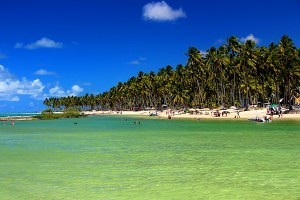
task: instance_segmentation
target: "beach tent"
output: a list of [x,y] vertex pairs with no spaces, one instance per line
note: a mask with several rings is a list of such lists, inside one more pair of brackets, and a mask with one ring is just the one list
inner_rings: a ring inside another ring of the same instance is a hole
[[278,106],[278,104],[272,104],[268,107],[271,108],[277,108]]

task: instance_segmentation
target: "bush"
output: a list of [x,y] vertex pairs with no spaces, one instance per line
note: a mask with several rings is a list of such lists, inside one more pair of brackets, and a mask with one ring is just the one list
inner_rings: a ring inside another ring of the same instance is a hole
[[36,117],[37,119],[46,120],[56,119],[63,118],[77,118],[82,116],[78,110],[74,109],[68,109],[66,110],[62,113],[54,113],[52,109],[47,109],[43,111],[42,111],[41,115],[40,115]]
[[72,108],[69,109],[65,110],[64,111],[63,116],[66,118],[77,118],[81,116],[80,112],[76,109]]
[[50,109],[47,109],[43,111],[42,111],[41,115],[37,116],[36,118],[44,120],[45,119],[57,119],[61,117],[59,115],[61,114],[55,114],[52,109],[48,108]]

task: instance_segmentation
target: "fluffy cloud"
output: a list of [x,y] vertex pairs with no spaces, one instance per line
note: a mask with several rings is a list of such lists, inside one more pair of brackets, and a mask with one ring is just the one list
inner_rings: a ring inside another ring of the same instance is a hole
[[9,79],[13,77],[12,76],[8,71],[3,65],[0,65],[0,81],[5,79]]
[[66,96],[65,93],[65,91],[59,86],[55,86],[55,87],[50,89],[49,91],[49,95],[51,96],[55,96],[59,97]]
[[41,69],[37,71],[33,74],[38,75],[55,75],[55,73],[53,72],[42,69]]
[[261,41],[252,34],[250,34],[244,38],[241,38],[242,43],[243,42],[246,42],[247,40],[251,40],[255,42],[257,44]]
[[73,85],[71,89],[66,91],[60,86],[56,86],[54,87],[49,90],[49,95],[47,96],[56,97],[73,96],[78,96],[82,91],[83,93],[83,88],[81,88],[81,87],[77,85]]
[[131,65],[140,65],[141,64],[139,60],[134,60],[128,63]]
[[145,20],[156,21],[174,21],[180,18],[185,18],[186,16],[185,12],[180,8],[176,10],[169,6],[165,1],[160,1],[162,2],[154,2],[146,4],[143,8],[143,16]]
[[49,39],[45,37],[44,38],[40,38],[42,39],[36,41],[36,42],[29,44],[17,43],[15,44],[15,48],[23,48],[33,50],[31,49],[46,48],[62,48],[63,46],[64,45],[60,42],[57,42],[53,40]]
[[143,57],[140,57],[136,60],[134,60],[128,63],[131,65],[138,65],[143,64],[141,63],[147,59]]
[[[1,102],[5,101],[10,102],[17,102],[24,98],[22,97],[29,97],[33,100],[44,100],[45,98],[54,97],[77,96],[85,90],[78,85],[73,85],[69,90],[65,90],[60,86],[58,85],[54,87],[49,89],[48,93],[45,93],[45,87],[43,83],[39,79],[31,80],[27,80],[26,78],[18,79],[16,76],[9,72],[9,70],[2,65],[0,65],[0,99],[1,105],[5,105]],[[32,100],[28,105],[30,107],[34,107],[35,105]]]
[[77,96],[79,93],[83,92],[83,88],[82,88],[77,85],[73,85],[70,92],[73,96]]
[[18,86],[18,87],[16,91],[17,94],[28,95],[33,95],[31,96],[35,97],[42,93],[45,86],[42,83],[39,79],[36,79],[32,81],[29,81],[24,78],[23,77],[22,81],[18,81],[16,82]]
[[28,80],[24,78],[20,80],[15,78],[14,77],[4,66],[0,65],[0,100],[11,101],[18,101],[20,100],[19,95],[28,95],[34,98],[38,97],[43,91],[44,87],[45,87],[39,79],[36,79],[32,81]]

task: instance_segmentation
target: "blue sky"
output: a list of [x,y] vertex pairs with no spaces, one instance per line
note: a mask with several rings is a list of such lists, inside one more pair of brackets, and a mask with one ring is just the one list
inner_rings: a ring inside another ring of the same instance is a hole
[[258,46],[267,45],[271,42],[278,42],[282,35],[286,34],[292,38],[296,46],[300,48],[300,0],[254,0],[250,1],[242,0],[212,0],[208,1],[196,0],[167,0],[163,1],[131,0],[122,1],[118,0],[101,1],[93,0],[25,0],[12,0],[8,1],[0,0],[0,112],[15,112],[40,111],[44,109],[42,102],[47,97],[58,97],[70,95],[83,95],[87,93],[97,94],[108,90],[119,82],[123,82],[136,75],[140,71],[146,72],[155,71],[168,65],[175,67],[179,64],[186,64],[187,58],[185,54],[190,46],[194,46],[204,52],[212,46],[218,46],[226,42],[227,38],[233,35],[239,37],[241,41],[248,39],[256,40]]

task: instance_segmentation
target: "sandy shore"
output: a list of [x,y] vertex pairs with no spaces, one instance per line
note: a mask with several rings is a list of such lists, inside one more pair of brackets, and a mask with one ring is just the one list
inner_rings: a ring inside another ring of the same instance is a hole
[[[88,111],[84,112],[84,114],[89,115],[119,115],[140,116],[148,116],[152,113],[157,113],[157,117],[166,118],[167,118],[170,114],[172,119],[230,119],[234,120],[245,119],[249,119],[253,118],[266,116],[267,110],[264,109],[260,110],[240,111],[239,114],[240,117],[237,117],[237,112],[234,110],[227,110],[230,112],[227,116],[225,115],[219,117],[215,117],[212,112],[213,111],[203,111],[199,114],[181,113],[177,111],[175,111],[171,114],[167,111],[160,112],[152,111],[121,111],[123,112],[117,111]],[[283,114],[283,116],[279,118],[277,114],[273,116],[273,120],[282,120],[289,119],[300,120],[300,114]]]
[[26,121],[33,120],[35,119],[31,116],[14,116],[12,117],[0,117],[0,121]]

